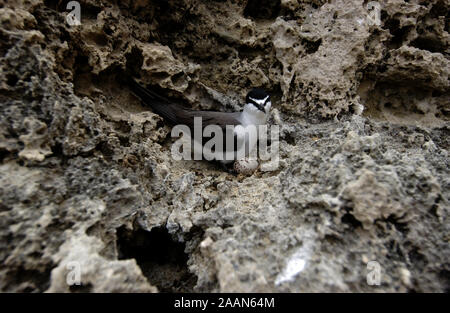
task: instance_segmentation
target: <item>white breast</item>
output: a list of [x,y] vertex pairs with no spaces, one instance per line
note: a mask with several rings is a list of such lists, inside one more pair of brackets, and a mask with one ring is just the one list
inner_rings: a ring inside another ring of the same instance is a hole
[[266,124],[267,119],[267,115],[252,105],[246,105],[243,110],[240,117],[240,120],[243,126],[254,125],[261,125]]

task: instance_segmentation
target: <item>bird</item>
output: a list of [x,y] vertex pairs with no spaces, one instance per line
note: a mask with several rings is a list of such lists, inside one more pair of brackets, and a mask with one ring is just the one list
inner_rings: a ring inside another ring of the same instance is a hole
[[[128,81],[132,93],[138,97],[143,103],[151,108],[153,112],[161,116],[167,123],[174,125],[186,125],[190,130],[194,130],[194,125],[195,118],[202,117],[202,130],[211,125],[217,125],[222,129],[225,136],[232,136],[233,140],[232,151],[226,147],[227,139],[223,137],[223,152],[229,152],[229,154],[224,153],[222,158],[208,157],[219,161],[223,166],[235,162],[239,156],[236,151],[240,148],[244,148],[246,157],[255,148],[257,140],[254,136],[258,136],[258,126],[266,125],[272,104],[270,96],[263,88],[253,88],[247,93],[242,111],[236,112],[226,112],[194,110],[187,108],[180,104],[169,100],[152,90],[143,86],[131,77]],[[249,132],[245,133],[245,129],[250,126],[255,126],[257,133]],[[194,146],[200,144],[193,137],[192,142]],[[201,145],[205,143],[205,137],[203,134]],[[232,129],[227,128],[227,124],[234,127]]]

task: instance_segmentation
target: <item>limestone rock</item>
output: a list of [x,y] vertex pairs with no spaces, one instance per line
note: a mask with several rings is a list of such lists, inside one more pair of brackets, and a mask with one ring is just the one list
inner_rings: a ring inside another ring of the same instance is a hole
[[[0,291],[5,292],[392,292],[443,292],[449,290],[449,136],[449,62],[448,1],[380,1],[379,21],[362,0],[203,1],[193,0],[143,1],[81,1],[81,26],[68,26],[65,2],[36,0],[0,2]],[[210,162],[172,159],[170,126],[132,95],[122,78],[130,74],[188,108],[227,111],[241,110],[245,94],[253,87],[264,87],[272,95],[272,124],[279,126],[278,154],[271,160],[259,160],[258,170],[251,163],[245,175],[233,175]],[[378,262],[383,272],[381,286],[368,286],[366,276],[372,261]]]

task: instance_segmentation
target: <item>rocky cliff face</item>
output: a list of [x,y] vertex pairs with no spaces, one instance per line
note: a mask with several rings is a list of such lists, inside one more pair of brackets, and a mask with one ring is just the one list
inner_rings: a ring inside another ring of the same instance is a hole
[[[354,291],[450,291],[449,200],[450,193],[449,156],[449,1],[383,0],[370,12],[368,1],[354,0],[255,0],[211,1],[201,0],[81,1],[81,26],[68,25],[66,1],[0,1],[0,224],[0,290],[18,292],[65,291],[69,292],[188,291],[255,292]],[[277,171],[266,172],[259,170],[249,175],[232,175],[207,162],[172,160],[170,128],[131,94],[120,78],[129,72],[168,96],[196,109],[236,111],[249,88],[260,85],[273,95],[272,124],[280,125],[280,165]],[[366,278],[374,269],[372,261],[378,262],[381,272],[380,286],[370,286]],[[81,285],[67,285],[67,274],[79,265]]]

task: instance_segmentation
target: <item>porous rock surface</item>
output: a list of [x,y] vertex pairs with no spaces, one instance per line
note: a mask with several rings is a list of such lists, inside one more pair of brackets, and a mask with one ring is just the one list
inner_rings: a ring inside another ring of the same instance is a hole
[[[374,23],[366,0],[258,0],[81,1],[81,26],[69,26],[65,1],[20,0],[0,2],[0,290],[16,292],[145,292],[168,291],[224,292],[450,291],[449,169],[449,11],[449,2],[444,0],[379,0],[380,23]],[[233,175],[210,163],[172,160],[170,128],[131,94],[120,78],[130,72],[144,83],[194,109],[230,111],[242,109],[241,101],[250,87],[260,86],[272,94],[273,109],[270,123],[280,125],[279,169]],[[371,260],[381,265],[380,285],[367,284]],[[70,285],[66,281],[73,264],[80,266],[81,285]]]

